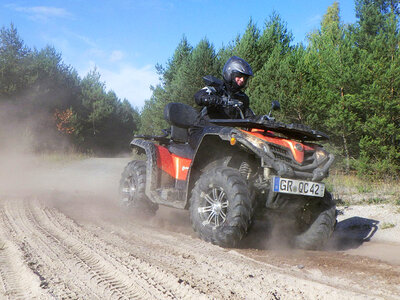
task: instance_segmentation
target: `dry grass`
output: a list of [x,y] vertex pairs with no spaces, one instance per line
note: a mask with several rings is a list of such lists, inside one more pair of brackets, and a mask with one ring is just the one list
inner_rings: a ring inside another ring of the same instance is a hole
[[325,180],[328,190],[332,192],[335,199],[340,204],[344,205],[369,204],[391,204],[400,206],[400,183],[393,181],[372,181],[368,179],[358,177],[355,175],[346,175],[338,173],[331,173],[330,177]]
[[387,223],[385,222],[381,224],[380,227],[382,230],[392,228],[396,226],[396,225],[392,223]]
[[62,153],[55,153],[57,152],[51,153],[43,153],[37,156],[38,158],[44,162],[54,163],[57,164],[61,164],[68,163],[74,161],[85,159],[92,157],[91,155],[79,153],[80,152],[76,152],[70,151],[72,152]]

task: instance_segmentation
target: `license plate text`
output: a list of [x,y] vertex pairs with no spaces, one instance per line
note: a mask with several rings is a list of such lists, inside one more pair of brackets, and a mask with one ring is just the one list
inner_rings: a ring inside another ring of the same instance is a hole
[[325,186],[323,183],[299,180],[289,179],[287,178],[273,177],[273,191],[276,192],[302,195],[322,197],[324,196]]

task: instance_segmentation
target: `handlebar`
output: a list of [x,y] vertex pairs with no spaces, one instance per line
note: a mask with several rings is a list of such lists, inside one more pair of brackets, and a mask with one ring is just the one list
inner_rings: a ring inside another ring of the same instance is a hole
[[224,97],[220,100],[222,100],[222,105],[225,107],[235,107],[240,108],[243,104],[244,103],[238,100],[232,99],[231,99],[227,97]]
[[239,111],[242,120],[243,119],[245,118],[242,110],[243,102],[242,102],[238,100],[227,98],[222,98],[224,108],[225,107],[232,107]]

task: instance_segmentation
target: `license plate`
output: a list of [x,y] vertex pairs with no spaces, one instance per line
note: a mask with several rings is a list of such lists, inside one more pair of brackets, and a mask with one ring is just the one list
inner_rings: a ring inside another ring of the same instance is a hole
[[297,180],[285,178],[278,177],[274,176],[272,179],[273,189],[274,192],[294,194],[310,196],[322,197],[324,196],[325,186],[323,183],[311,182],[312,181]]

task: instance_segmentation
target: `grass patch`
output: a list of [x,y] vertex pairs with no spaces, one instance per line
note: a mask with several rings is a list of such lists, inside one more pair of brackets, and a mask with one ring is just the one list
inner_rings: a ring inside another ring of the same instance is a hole
[[324,180],[325,185],[325,189],[329,191],[334,191],[334,187],[333,182],[332,182],[328,180],[326,180],[328,181]]
[[362,204],[380,205],[381,204],[392,204],[400,206],[400,200],[398,195],[400,194],[400,184],[399,180],[373,180],[358,176],[355,174],[344,174],[337,171],[332,171],[329,177],[324,180],[327,190],[331,192],[338,205],[342,205],[346,206]]
[[362,193],[369,193],[373,192],[373,190],[372,185],[368,185],[362,184],[360,185],[358,185],[356,186],[358,193],[364,194]]
[[382,230],[392,228],[396,226],[395,224],[391,223],[385,223],[387,222],[383,223],[382,224],[380,227]]
[[383,204],[388,202],[388,200],[377,197],[369,199],[367,201],[368,204],[375,204],[373,205]]

